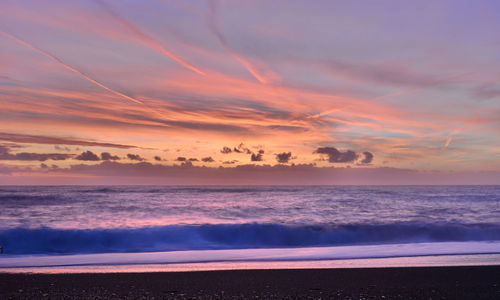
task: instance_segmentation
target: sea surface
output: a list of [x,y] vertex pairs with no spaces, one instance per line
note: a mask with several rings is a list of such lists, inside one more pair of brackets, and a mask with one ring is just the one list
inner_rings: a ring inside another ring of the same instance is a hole
[[239,186],[33,186],[1,186],[0,191],[0,243],[5,253],[0,255],[0,268],[41,267],[92,265],[132,265],[229,262],[235,264],[243,262],[311,262],[348,259],[365,259],[446,255],[486,254],[489,264],[499,262],[500,244],[500,186],[261,186],[257,187]]

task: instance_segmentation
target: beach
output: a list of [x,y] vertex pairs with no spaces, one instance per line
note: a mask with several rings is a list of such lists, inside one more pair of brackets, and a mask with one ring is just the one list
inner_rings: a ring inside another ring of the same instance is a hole
[[495,266],[461,267],[387,268],[345,269],[234,270],[224,271],[182,272],[59,274],[18,274],[0,273],[0,298],[5,299],[498,299],[500,295],[500,266]]

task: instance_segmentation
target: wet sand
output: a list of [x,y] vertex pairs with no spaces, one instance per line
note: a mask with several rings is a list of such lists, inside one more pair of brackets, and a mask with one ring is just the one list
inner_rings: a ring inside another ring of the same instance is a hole
[[479,266],[477,267],[426,267],[404,268],[350,269],[249,270],[186,272],[142,273],[68,274],[16,274],[0,273],[0,299],[500,299],[500,266]]

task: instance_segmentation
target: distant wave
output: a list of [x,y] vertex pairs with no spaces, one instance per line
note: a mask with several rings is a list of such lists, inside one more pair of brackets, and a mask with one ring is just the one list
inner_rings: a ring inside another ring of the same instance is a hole
[[291,187],[261,186],[257,188],[253,187],[226,186],[179,186],[157,187],[142,187],[129,187],[111,188],[107,187],[84,189],[76,189],[75,192],[82,193],[163,193],[161,194],[170,193],[179,193],[183,192],[196,193],[242,193],[265,192],[295,192],[304,191],[305,187],[301,188]]
[[[11,194],[0,194],[0,201],[2,204],[2,206],[6,206],[23,207],[31,205],[56,205],[70,201],[61,195],[55,195],[53,194],[49,195],[39,194],[35,195],[29,194],[17,194],[13,193]],[[78,202],[75,200],[70,200],[73,202]]]
[[434,224],[412,223],[395,223],[379,225],[343,225],[339,226],[329,225],[289,226],[278,224],[221,224],[199,225],[182,225],[138,228],[79,230],[43,228],[31,229],[19,228],[0,231],[0,243],[8,254],[63,254],[164,251],[183,250],[224,249],[265,248],[282,248],[347,245],[369,245],[402,243],[465,241],[500,241],[500,225],[494,224]]

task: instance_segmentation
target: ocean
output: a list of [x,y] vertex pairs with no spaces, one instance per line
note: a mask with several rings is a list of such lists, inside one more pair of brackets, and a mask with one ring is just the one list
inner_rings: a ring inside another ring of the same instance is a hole
[[433,264],[500,263],[500,186],[46,186],[2,186],[0,190],[0,242],[4,253],[0,255],[0,268],[4,270],[85,266],[117,270],[126,266],[145,266],[160,270],[185,266],[202,269],[264,266],[270,267],[296,266],[311,267],[339,263],[355,265],[357,261],[369,264],[390,264],[397,257],[399,264],[408,265],[423,260]]

